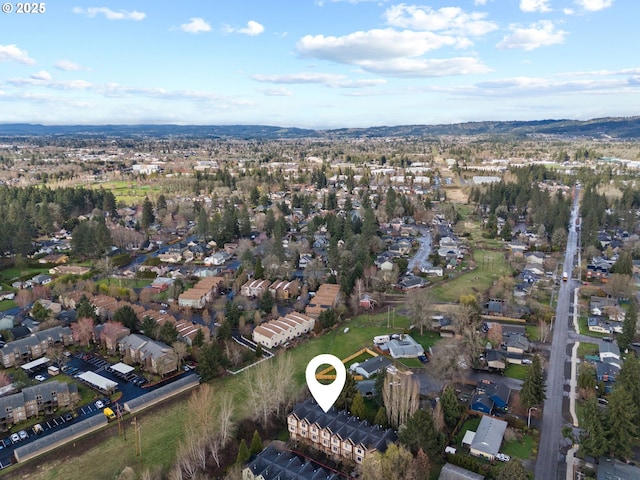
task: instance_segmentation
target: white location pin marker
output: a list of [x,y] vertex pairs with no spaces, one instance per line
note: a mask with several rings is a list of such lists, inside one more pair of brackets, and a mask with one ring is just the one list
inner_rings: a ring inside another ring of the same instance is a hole
[[[331,408],[339,396],[344,386],[346,379],[346,370],[344,365],[338,357],[330,354],[322,354],[313,358],[308,364],[305,371],[307,385],[315,400],[325,413]],[[325,385],[319,382],[316,377],[316,371],[319,366],[325,364],[331,365],[336,370],[336,378],[331,384]]]

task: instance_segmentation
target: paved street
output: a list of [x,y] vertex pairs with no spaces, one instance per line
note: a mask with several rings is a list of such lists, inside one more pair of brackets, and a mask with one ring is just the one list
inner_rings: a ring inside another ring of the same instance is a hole
[[[565,364],[567,357],[568,328],[570,320],[569,315],[569,308],[573,297],[572,293],[574,281],[570,278],[568,282],[561,282],[558,298],[556,317],[553,327],[553,336],[547,373],[546,393],[547,398],[544,404],[541,433],[537,459],[535,467],[535,479],[548,480],[563,478],[564,466],[560,465],[561,460],[564,464],[564,458],[560,453],[561,430],[564,423],[562,411],[565,379]],[[571,275],[573,268],[574,257],[577,251],[577,240],[578,236],[575,227],[575,220],[578,215],[578,204],[579,190],[576,188],[576,197],[573,206],[563,270]]]

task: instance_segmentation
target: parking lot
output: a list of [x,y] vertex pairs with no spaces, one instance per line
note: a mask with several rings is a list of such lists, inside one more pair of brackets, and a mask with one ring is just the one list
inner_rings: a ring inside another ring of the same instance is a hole
[[[0,434],[0,469],[5,468],[15,462],[13,451],[17,446],[27,443],[36,438],[46,436],[56,430],[63,428],[69,424],[99,414],[103,414],[103,410],[107,405],[115,411],[127,401],[138,397],[154,389],[156,385],[150,386],[147,379],[133,372],[122,374],[112,369],[112,365],[106,360],[94,354],[86,354],[78,353],[66,357],[67,363],[61,369],[60,375],[66,375],[74,378],[80,383],[84,383],[78,377],[84,372],[91,371],[117,383],[116,390],[122,393],[117,405],[112,405],[107,395],[93,390],[99,398],[86,405],[79,406],[74,410],[51,416],[47,416],[33,427],[17,430],[20,424],[13,428],[11,432]],[[30,377],[40,382],[48,380],[50,377],[45,366],[30,373]],[[20,432],[24,432],[21,439]],[[86,388],[91,388],[88,384]]]

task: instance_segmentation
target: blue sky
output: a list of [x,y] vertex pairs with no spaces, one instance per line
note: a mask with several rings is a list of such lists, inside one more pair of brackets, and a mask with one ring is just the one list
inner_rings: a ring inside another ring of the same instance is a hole
[[637,20],[640,16],[640,1],[631,0],[435,0],[416,3],[379,0],[271,0],[205,1],[185,0],[75,1],[60,0],[45,2],[44,13],[0,13],[0,122],[26,122],[52,124],[163,123],[194,124],[260,124],[321,128],[450,123],[486,120],[519,120],[637,115],[640,102],[640,57],[637,52]]

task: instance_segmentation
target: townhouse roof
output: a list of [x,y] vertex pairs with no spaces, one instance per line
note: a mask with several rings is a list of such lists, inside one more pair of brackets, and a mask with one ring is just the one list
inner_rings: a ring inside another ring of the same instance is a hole
[[300,420],[305,420],[310,424],[316,424],[319,428],[328,430],[339,437],[344,441],[350,441],[355,445],[360,445],[368,449],[375,449],[383,453],[390,443],[394,443],[397,439],[396,433],[390,429],[384,429],[378,425],[371,425],[366,420],[362,421],[355,417],[349,415],[347,411],[339,411],[332,407],[326,414],[317,403],[312,399],[308,399],[303,402],[296,405],[293,410],[292,414]]
[[289,451],[279,451],[272,445],[270,445],[256,456],[253,460],[248,463],[246,468],[250,470],[254,478],[261,478],[265,480],[287,480],[291,479],[312,480],[337,480],[343,477],[336,472],[324,467],[310,459],[301,456]]

